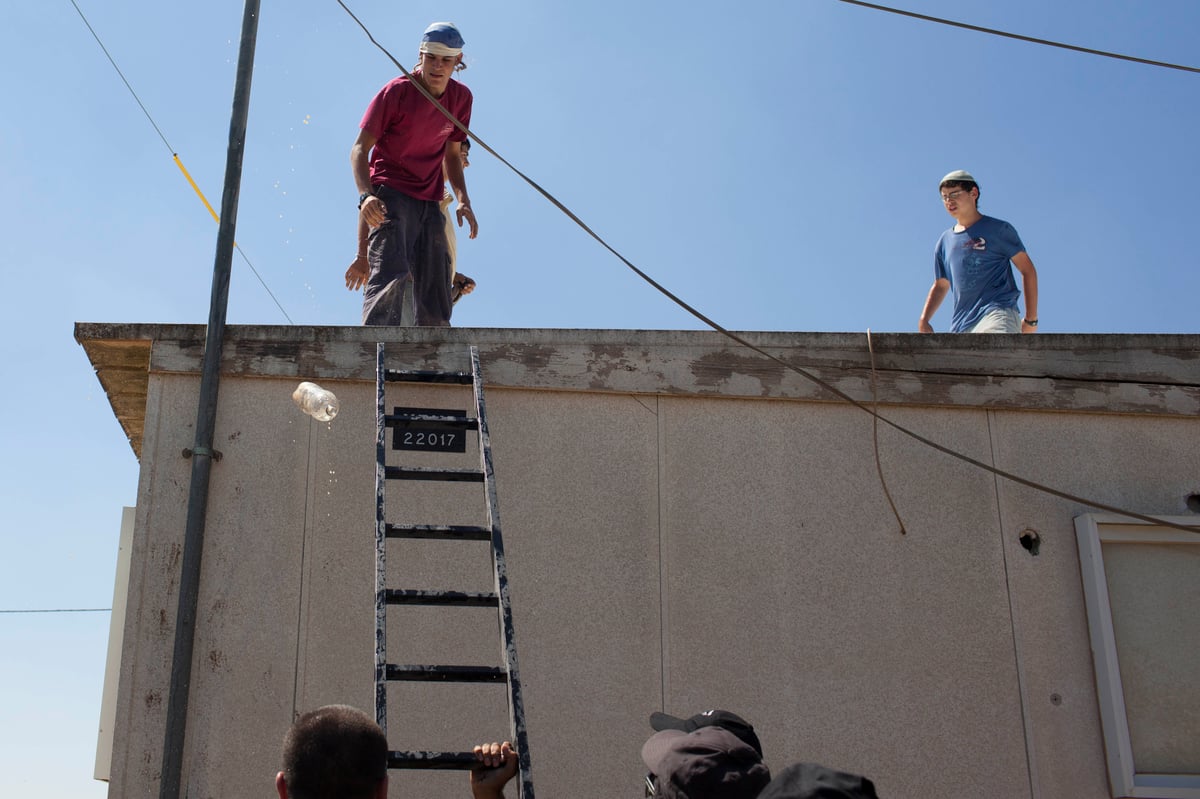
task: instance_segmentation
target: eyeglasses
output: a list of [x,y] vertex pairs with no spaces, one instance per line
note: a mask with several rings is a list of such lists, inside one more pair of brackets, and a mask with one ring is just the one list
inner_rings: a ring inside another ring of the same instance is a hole
[[969,190],[956,190],[948,194],[941,195],[942,203],[947,203],[955,200],[960,194],[969,193]]
[[645,777],[644,786],[644,795],[645,799],[651,799],[656,796],[656,787],[653,774],[649,774]]

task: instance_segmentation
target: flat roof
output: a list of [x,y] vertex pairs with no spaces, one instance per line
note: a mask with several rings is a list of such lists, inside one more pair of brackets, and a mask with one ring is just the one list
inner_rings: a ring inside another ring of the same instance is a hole
[[[418,369],[465,370],[467,346],[477,346],[487,387],[809,401],[843,401],[813,380],[714,331],[288,326],[229,325],[223,346],[221,376],[374,381],[376,342],[388,344],[389,365]],[[736,335],[864,404],[951,407],[1200,417],[1200,334],[1065,334],[999,335],[871,333],[839,333],[737,331]],[[151,373],[200,374],[206,333],[205,325],[79,322],[74,337],[83,346],[136,455],[140,455],[148,383]]]

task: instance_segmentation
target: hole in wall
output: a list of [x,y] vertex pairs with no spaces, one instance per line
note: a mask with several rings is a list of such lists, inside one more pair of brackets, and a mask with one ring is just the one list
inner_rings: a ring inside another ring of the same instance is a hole
[[1038,555],[1040,546],[1040,536],[1035,530],[1028,528],[1019,533],[1019,544],[1034,556]]
[[1186,504],[1188,509],[1193,512],[1200,513],[1200,493],[1192,493],[1186,499]]

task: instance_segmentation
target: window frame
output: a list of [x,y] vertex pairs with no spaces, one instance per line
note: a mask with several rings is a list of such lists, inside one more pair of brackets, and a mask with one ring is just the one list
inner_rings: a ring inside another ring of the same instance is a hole
[[[1105,750],[1111,791],[1114,799],[1200,799],[1200,774],[1162,774],[1136,771],[1114,630],[1107,578],[1104,567],[1102,543],[1127,543],[1175,544],[1200,546],[1200,535],[1172,528],[1156,526],[1144,521],[1115,514],[1080,514],[1074,519]],[[1161,516],[1161,520],[1196,527],[1200,534],[1200,517]]]

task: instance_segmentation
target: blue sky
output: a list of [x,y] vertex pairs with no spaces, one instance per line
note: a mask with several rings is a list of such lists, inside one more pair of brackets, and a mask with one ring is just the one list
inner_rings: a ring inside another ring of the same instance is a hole
[[[348,4],[407,66],[426,23],[450,17],[467,39],[464,81],[476,94],[473,131],[559,198],[628,258],[725,327],[744,330],[913,331],[932,278],[932,247],[950,221],[937,199],[937,180],[950,169],[968,168],[982,183],[982,210],[1014,223],[1040,272],[1042,332],[1196,333],[1200,270],[1187,232],[1198,215],[1200,75],[1084,55],[898,17],[830,0],[563,3],[528,0],[445,3],[356,0]],[[121,506],[135,503],[138,466],[71,328],[76,321],[205,323],[217,230],[68,0],[44,0],[0,9],[0,256],[6,277],[0,338],[8,392],[3,428],[0,609],[109,607]],[[360,302],[341,282],[353,249],[356,197],[347,158],[366,102],[396,72],[333,0],[264,1],[260,27],[236,239],[293,321],[305,325],[354,325]],[[479,147],[467,176],[481,236],[460,244],[460,269],[479,280],[479,289],[455,308],[457,326],[694,329],[700,324],[667,302]],[[0,614],[0,795],[36,799],[106,795],[91,776],[109,614]],[[242,12],[236,0],[181,3],[77,1],[171,144],[214,205],[219,205]],[[1194,0],[959,0],[903,0],[903,9],[1100,49],[1195,66],[1200,7]],[[235,257],[229,309],[232,325],[288,322],[240,257]],[[949,326],[948,304],[933,320],[938,331]]]

